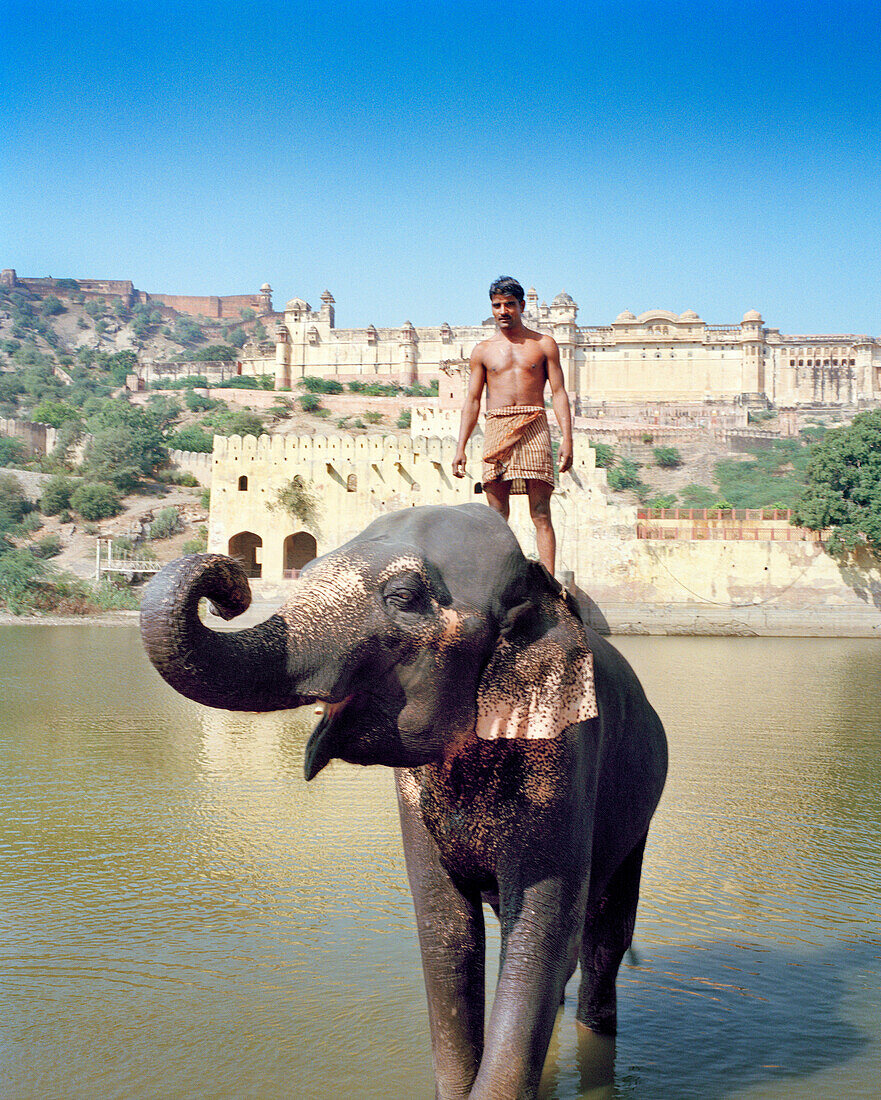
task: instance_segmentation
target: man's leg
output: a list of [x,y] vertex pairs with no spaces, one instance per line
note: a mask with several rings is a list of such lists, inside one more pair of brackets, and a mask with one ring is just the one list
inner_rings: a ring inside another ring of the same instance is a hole
[[556,541],[550,513],[550,500],[553,488],[549,483],[536,479],[528,479],[526,483],[531,517],[536,530],[536,542],[540,560],[553,576],[555,567]]
[[501,514],[503,518],[507,521],[509,517],[510,507],[509,501],[511,485],[509,481],[496,480],[490,483],[484,483],[484,492],[486,496],[488,505]]

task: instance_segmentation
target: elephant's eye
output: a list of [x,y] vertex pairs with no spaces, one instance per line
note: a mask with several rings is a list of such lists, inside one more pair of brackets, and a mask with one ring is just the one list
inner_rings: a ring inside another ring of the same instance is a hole
[[425,593],[423,588],[400,583],[388,588],[384,594],[384,599],[389,610],[394,610],[414,612],[421,610],[425,602]]

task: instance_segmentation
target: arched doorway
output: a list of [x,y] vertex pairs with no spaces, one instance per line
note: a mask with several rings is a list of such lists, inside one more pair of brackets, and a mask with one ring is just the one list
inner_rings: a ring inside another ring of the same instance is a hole
[[317,556],[317,544],[314,537],[305,530],[288,536],[283,543],[284,563],[284,578],[296,578],[303,567]]
[[250,578],[259,579],[262,574],[262,566],[259,560],[258,549],[262,548],[262,538],[252,532],[246,531],[235,534],[229,541],[228,553],[230,557],[238,559],[243,565]]

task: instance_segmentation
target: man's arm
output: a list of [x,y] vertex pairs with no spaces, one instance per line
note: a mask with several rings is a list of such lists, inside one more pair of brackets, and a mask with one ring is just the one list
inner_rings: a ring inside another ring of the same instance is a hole
[[471,354],[469,383],[461,415],[459,441],[452,465],[452,471],[455,477],[464,477],[466,464],[465,447],[478,421],[481,399],[486,379],[486,371],[482,356],[482,345],[478,345]]
[[572,428],[571,411],[560,361],[558,345],[551,337],[545,337],[542,342],[545,346],[547,373],[551,391],[553,409],[562,434],[562,439],[558,455],[559,473],[564,473],[571,467],[573,459]]

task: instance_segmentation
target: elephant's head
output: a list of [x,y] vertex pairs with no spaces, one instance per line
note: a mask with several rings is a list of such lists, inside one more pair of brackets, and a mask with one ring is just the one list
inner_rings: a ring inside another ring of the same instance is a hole
[[219,708],[262,711],[319,703],[322,715],[306,750],[306,776],[311,779],[331,759],[412,767],[441,759],[468,737],[549,737],[595,713],[591,656],[574,604],[539,564],[526,560],[505,521],[485,505],[421,507],[380,517],[354,540],[306,566],[286,605],[260,626],[234,633],[209,630],[198,619],[198,600],[206,596],[226,619],[242,613],[251,601],[245,572],[234,560],[218,555],[193,555],[168,565],[148,586],[141,609],[142,634],[149,657],[163,677],[185,696]]

